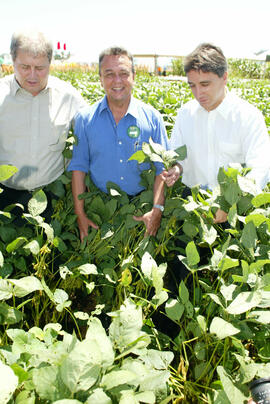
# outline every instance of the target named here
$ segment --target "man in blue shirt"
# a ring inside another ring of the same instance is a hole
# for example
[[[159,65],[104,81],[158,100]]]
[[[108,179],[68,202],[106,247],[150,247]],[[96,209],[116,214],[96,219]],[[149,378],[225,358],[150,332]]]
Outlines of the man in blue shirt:
[[[161,115],[152,107],[132,97],[132,90],[135,76],[132,56],[125,49],[116,47],[105,50],[99,57],[99,70],[101,83],[105,91],[106,95],[103,99],[92,106],[81,111],[76,120],[75,131],[78,138],[78,145],[74,146],[72,160],[67,170],[72,171],[72,189],[74,201],[75,213],[77,214],[81,240],[88,234],[88,227],[98,228],[96,224],[87,217],[84,210],[84,201],[78,199],[78,195],[85,191],[85,175],[89,172],[95,185],[103,191],[107,192],[106,183],[111,181],[119,185],[123,191],[132,196],[137,194],[143,190],[140,184],[140,172],[147,168],[147,164],[139,164],[135,161],[128,161],[132,154],[141,148],[143,142],[149,142],[149,138],[167,148],[167,137],[165,127]],[[134,219],[145,223],[147,235],[155,235],[159,227],[164,203],[164,182],[161,173],[163,169],[161,165],[156,164],[156,175],[153,192],[153,207],[151,211]]]

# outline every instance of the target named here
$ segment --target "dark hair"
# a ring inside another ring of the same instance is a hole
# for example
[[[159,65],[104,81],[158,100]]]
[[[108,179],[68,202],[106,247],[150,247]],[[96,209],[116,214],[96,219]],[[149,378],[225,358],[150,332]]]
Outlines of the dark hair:
[[[186,74],[192,70],[206,72],[211,72],[216,74],[221,78],[227,70],[227,62],[222,50],[218,47],[209,43],[202,43],[191,53],[185,58],[184,63],[184,69]]]
[[[132,73],[136,72],[135,71],[134,66],[133,56],[124,48],[115,46],[116,47],[111,47],[104,50],[100,53],[99,58],[99,75],[101,72],[101,66],[103,59],[105,56],[120,55],[124,55],[128,57],[132,64]]]
[[[53,47],[52,43],[43,33],[35,31],[25,31],[21,32],[15,32],[12,36],[10,48],[10,52],[12,57],[13,63],[17,57],[17,53],[19,49],[29,53],[36,57],[37,56],[44,55],[48,57],[49,63],[51,63],[53,52]]]

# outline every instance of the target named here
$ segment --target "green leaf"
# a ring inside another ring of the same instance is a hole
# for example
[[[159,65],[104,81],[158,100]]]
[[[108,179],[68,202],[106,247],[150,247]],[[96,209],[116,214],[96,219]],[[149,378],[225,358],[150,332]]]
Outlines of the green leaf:
[[[67,246],[66,245],[62,239],[60,237],[56,236],[53,240],[53,244],[59,251],[63,253],[64,252],[67,250]]]
[[[44,212],[47,206],[47,198],[45,193],[43,190],[39,190],[39,191],[34,192],[33,197],[29,200],[28,205],[28,209],[30,214],[35,217],[36,216],[40,215],[43,211]]]
[[[239,266],[239,262],[238,259],[234,259],[227,257],[225,257],[219,262],[218,267],[222,270],[228,270],[226,269],[233,268]]]
[[[49,242],[53,242],[54,236],[54,230],[52,226],[50,224],[46,223],[42,223],[41,222],[40,227],[44,229],[46,235]]]
[[[252,202],[252,205],[257,208],[263,205],[266,205],[270,203],[270,193],[265,193],[267,192],[263,193],[262,193],[254,197],[251,202]]]
[[[76,400],[78,399],[63,399],[55,401],[51,404],[83,404],[83,402],[81,401]],[[85,402],[88,403],[88,401]]]
[[[12,297],[13,293],[13,288],[11,284],[6,280],[2,279],[0,279],[0,300],[7,300]]]
[[[238,294],[231,304],[227,307],[226,311],[231,314],[239,314],[244,313],[248,311],[254,307],[258,306],[262,299],[262,297],[260,291],[256,291],[254,292],[242,292]]]
[[[19,237],[7,245],[6,250],[9,253],[11,253],[20,248],[24,243],[28,241],[25,237]]]
[[[176,149],[175,150],[175,151],[178,155],[178,160],[182,161],[183,160],[187,157],[187,149],[186,145],[184,145]]]
[[[57,311],[61,312],[63,311],[65,307],[69,307],[71,305],[71,301],[69,300],[68,299],[68,295],[64,290],[60,289],[56,289],[53,295],[53,299],[56,304],[56,307]]]
[[[5,303],[0,303],[0,324],[14,324],[22,320],[23,316],[21,312],[20,311],[16,309],[11,307]]]
[[[79,391],[86,391],[93,386],[96,382],[99,376],[100,370],[100,366],[92,363],[91,358],[91,352],[87,352],[84,344],[78,342],[76,346],[73,350],[65,359],[62,364],[60,369],[61,373],[61,377],[64,383],[69,389],[73,394]]]
[[[89,274],[97,275],[98,273],[96,265],[92,264],[83,264],[76,269],[83,275],[91,275]]]
[[[247,177],[243,177],[239,175],[237,177],[238,184],[242,192],[248,193],[252,195],[256,195],[257,191],[257,187],[253,179]]]
[[[85,404],[112,404],[112,402],[111,400],[105,393],[102,388],[98,388],[93,391],[93,392],[88,398]]]
[[[186,221],[185,220],[183,227],[183,232],[188,236],[191,238],[194,238],[198,233],[198,228],[193,224]]]
[[[233,227],[235,227],[237,222],[237,209],[236,204],[233,204],[230,209],[228,213],[228,220],[229,224]]]
[[[247,248],[255,248],[257,239],[257,235],[255,227],[253,222],[249,221],[244,227],[241,238],[241,243]]]
[[[186,252],[187,259],[189,266],[193,267],[194,266],[198,264],[200,260],[200,256],[197,250],[195,243],[192,241],[188,243],[185,250]]]
[[[40,246],[38,241],[36,240],[32,240],[32,241],[25,245],[23,248],[30,251],[33,255],[37,255],[38,254],[40,250]]]
[[[217,232],[214,227],[215,226],[207,225],[205,224],[201,218],[200,217],[200,222],[202,229],[203,232],[202,235],[203,240],[211,246],[213,244],[217,237]]]
[[[131,157],[127,160],[129,161],[134,160],[138,161],[139,164],[143,163],[145,161],[146,157],[145,153],[141,150],[136,151],[133,155],[132,153]]]
[[[16,397],[16,399],[15,404],[35,404],[35,394],[32,392],[26,390],[22,390]]]
[[[223,386],[223,388],[228,398],[230,403],[244,403],[246,400],[246,398],[240,390],[233,384],[232,380],[228,374],[226,372],[222,366],[217,366],[217,371]]]
[[[42,284],[41,283],[38,278],[37,278],[33,276],[22,277],[20,280],[12,279],[8,280],[14,285],[14,295],[18,297],[23,297],[35,291],[39,290],[43,290]]]
[[[186,304],[189,300],[189,292],[183,281],[182,280],[179,286],[179,296],[183,304]]]
[[[64,397],[70,397],[70,389],[66,387],[61,378],[59,370],[59,366],[53,365],[51,366],[45,366],[38,368],[33,368],[33,374],[32,378],[34,386],[39,396],[43,399],[47,401],[49,400],[53,402],[60,399]]]
[[[0,360],[0,377],[1,383],[0,396],[0,400],[1,404],[7,404],[15,391],[17,387],[18,383],[18,379],[11,368],[10,367],[6,365]]]
[[[253,320],[259,323],[264,324],[270,324],[270,311],[268,310],[266,311],[262,310],[256,311],[257,310],[253,311],[248,314],[248,318]]]
[[[240,329],[239,329],[235,327],[230,323],[218,317],[214,317],[211,323],[210,328],[210,333],[215,334],[216,334],[217,338],[219,339],[223,339],[230,336],[234,335],[240,332]]]
[[[179,321],[181,318],[184,311],[184,305],[177,300],[175,299],[170,298],[166,303],[165,307],[165,311],[167,315],[171,320],[175,321]]]
[[[9,178],[15,174],[18,170],[15,166],[9,165],[0,165],[0,182],[7,180]]]
[[[227,188],[224,194],[224,196],[227,202],[231,205],[232,205],[238,202],[240,194],[239,190],[239,186],[237,184],[233,183],[229,185],[231,186]]]
[[[123,384],[128,384],[132,385],[133,384],[137,384],[136,381],[137,377],[136,374],[130,371],[126,370],[114,370],[116,371],[112,371],[107,374],[103,376],[103,378],[101,382],[101,386],[108,390]]]

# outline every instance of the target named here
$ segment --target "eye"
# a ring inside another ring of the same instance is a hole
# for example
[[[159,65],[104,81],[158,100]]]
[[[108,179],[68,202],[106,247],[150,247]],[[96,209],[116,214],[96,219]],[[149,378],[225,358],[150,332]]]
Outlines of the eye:
[[[109,72],[111,73],[107,73],[103,76],[108,79],[112,79],[113,77],[113,73]]]

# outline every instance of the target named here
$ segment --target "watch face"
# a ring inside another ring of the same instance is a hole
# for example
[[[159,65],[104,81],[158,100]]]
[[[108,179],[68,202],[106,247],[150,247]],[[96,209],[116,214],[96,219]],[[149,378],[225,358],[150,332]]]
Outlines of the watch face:
[[[163,213],[164,210],[164,206],[157,204],[156,204],[152,207],[160,209]]]

